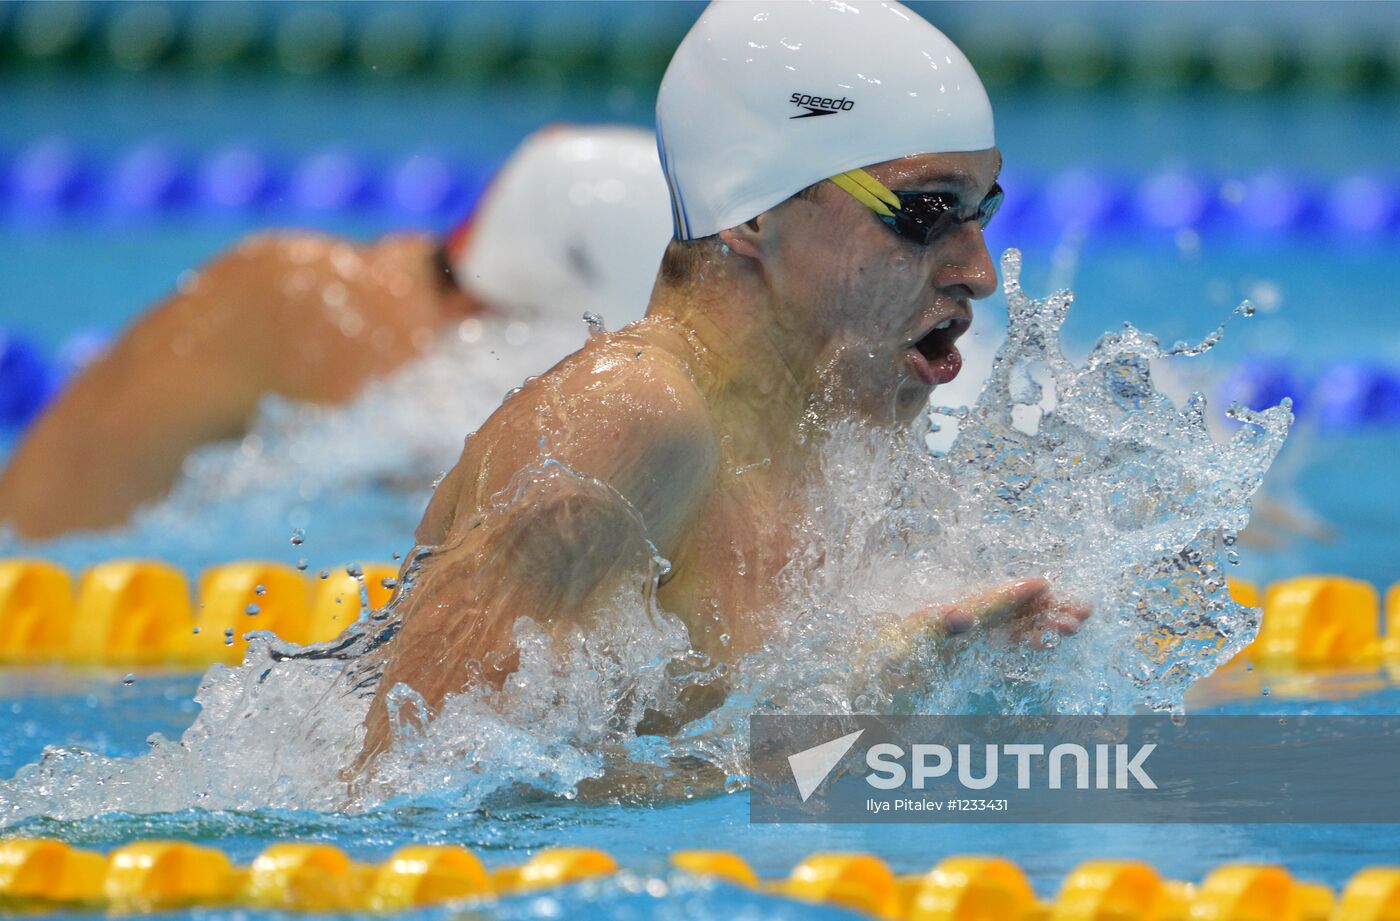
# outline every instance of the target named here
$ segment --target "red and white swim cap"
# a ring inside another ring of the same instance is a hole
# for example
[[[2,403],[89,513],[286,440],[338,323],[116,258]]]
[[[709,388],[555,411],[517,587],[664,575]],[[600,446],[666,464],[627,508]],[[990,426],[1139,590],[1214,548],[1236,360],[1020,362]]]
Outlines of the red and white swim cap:
[[[599,314],[614,328],[643,316],[660,260],[672,233],[666,191],[652,132],[629,127],[550,126],[531,135],[501,167],[469,219],[450,236],[446,252],[455,277],[463,288],[496,308],[554,312],[577,320],[585,311]]]

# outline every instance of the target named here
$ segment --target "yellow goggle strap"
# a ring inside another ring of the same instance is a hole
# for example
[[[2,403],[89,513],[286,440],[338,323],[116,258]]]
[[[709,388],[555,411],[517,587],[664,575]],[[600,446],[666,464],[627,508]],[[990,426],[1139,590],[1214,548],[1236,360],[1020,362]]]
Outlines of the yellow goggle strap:
[[[901,203],[896,195],[863,169],[855,169],[830,177],[832,182],[850,194],[863,204],[883,217],[894,217],[894,211],[900,209]]]

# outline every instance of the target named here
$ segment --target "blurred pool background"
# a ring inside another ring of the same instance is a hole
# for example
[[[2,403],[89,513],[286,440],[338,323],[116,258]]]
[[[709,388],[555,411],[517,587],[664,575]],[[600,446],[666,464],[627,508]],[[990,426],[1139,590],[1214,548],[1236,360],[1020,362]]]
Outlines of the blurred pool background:
[[[1264,580],[1323,570],[1387,585],[1400,578],[1396,458],[1400,443],[1400,14],[1387,3],[945,3],[910,4],[964,46],[993,94],[1009,203],[988,234],[992,249],[1023,248],[1029,291],[1070,285],[1079,296],[1067,327],[1080,349],[1127,320],[1167,341],[1203,338],[1246,296],[1260,307],[1255,318],[1232,320],[1220,348],[1182,372],[1183,386],[1205,389],[1218,411],[1235,398],[1258,405],[1292,395],[1301,415],[1270,488],[1333,527],[1337,538],[1246,552],[1241,574]],[[447,229],[470,205],[495,167],[524,135],[549,121],[650,123],[656,85],[673,48],[702,8],[700,3],[110,3],[0,2],[0,324],[9,336],[0,364],[0,404],[12,439],[29,407],[4,395],[70,364],[173,288],[176,277],[251,231],[271,226],[310,227],[363,238],[400,228]],[[935,845],[913,833],[891,836],[894,862],[924,868],[945,851],[1000,851],[1018,857],[1042,886],[1084,855],[1145,856],[1182,878],[1239,854],[1283,860],[1337,883],[1375,852],[1376,840],[1350,830],[1308,829],[1284,840],[1250,828],[1176,830],[1165,852],[1132,827],[1110,832],[973,829]],[[189,717],[190,680],[73,686],[57,677],[50,694],[12,700],[0,774],[33,759],[44,744],[81,740],[117,755],[135,754],[152,728],[176,734]],[[279,833],[355,842],[372,854],[411,836],[511,849],[577,837],[580,842],[649,854],[668,809],[580,819],[579,806],[546,804],[470,827],[458,816],[402,817],[387,825],[320,817],[286,817]],[[418,509],[406,508],[337,542],[322,518],[303,551],[318,566],[405,550]],[[695,838],[733,839],[746,824],[738,798],[676,806]],[[261,534],[227,535],[228,552],[291,559],[287,521]],[[750,833],[742,849],[783,872],[805,848]],[[76,837],[105,845],[150,832],[137,819],[94,825]],[[978,336],[995,339],[1000,297],[981,306]],[[270,832],[260,825],[241,843],[236,828],[221,832],[250,855]],[[863,832],[835,829],[823,847],[861,846]],[[1394,692],[1385,692],[1352,711],[1395,712]],[[83,560],[109,546],[100,542],[66,553]]]

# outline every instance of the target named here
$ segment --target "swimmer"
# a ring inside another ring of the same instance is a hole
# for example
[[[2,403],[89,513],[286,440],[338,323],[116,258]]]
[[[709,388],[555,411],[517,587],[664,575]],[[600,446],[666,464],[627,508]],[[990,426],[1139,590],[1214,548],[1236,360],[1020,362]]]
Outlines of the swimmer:
[[[554,632],[583,623],[625,588],[618,547],[634,512],[671,568],[657,589],[657,604],[684,622],[693,648],[715,661],[735,663],[766,642],[759,613],[780,600],[780,580],[802,516],[800,485],[812,475],[818,439],[802,435],[851,418],[896,434],[916,420],[934,388],[955,378],[962,363],[955,341],[972,323],[971,301],[993,293],[997,277],[981,231],[1001,202],[991,108],[981,82],[962,53],[941,33],[897,2],[741,2],[712,2],[678,49],[659,88],[657,134],[671,195],[675,234],[664,256],[644,320],[597,337],[506,401],[468,441],[459,462],[437,488],[416,534],[423,555],[373,667],[381,670],[354,773],[363,773],[390,743],[389,692],[401,682],[417,692],[432,712],[472,680],[500,684],[519,664],[511,627],[522,614]],[[1026,579],[957,602],[909,612],[885,643],[896,648],[1001,623],[1032,644],[1075,631],[1089,612],[1057,596],[1043,579]],[[681,722],[718,703],[709,692],[689,701]],[[513,502],[533,477],[541,488]],[[548,476],[566,468],[579,476]]]
[[[427,234],[393,235],[363,246],[320,234],[280,233],[253,236],[181,281],[178,292],[135,322],[107,354],[87,367],[28,432],[0,478],[0,520],[30,539],[122,524],[137,506],[168,491],[189,452],[203,444],[244,435],[264,395],[334,405],[353,398],[367,383],[412,362],[430,349],[441,330],[477,312],[565,311],[556,321],[580,325],[581,313],[594,310],[617,325],[642,315],[656,264],[670,234],[665,185],[651,132],[632,128],[554,126],[534,133],[504,165],[473,212],[444,241]]]

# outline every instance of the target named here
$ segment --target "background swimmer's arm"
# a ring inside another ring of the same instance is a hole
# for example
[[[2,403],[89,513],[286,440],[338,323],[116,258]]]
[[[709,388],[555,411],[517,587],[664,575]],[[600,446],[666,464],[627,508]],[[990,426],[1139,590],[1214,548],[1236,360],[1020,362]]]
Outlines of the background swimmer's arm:
[[[387,663],[366,723],[367,737],[359,763],[362,767],[389,742],[389,717],[385,696],[399,681],[411,685],[432,709],[440,706],[445,696],[478,679],[498,684],[518,666],[513,627],[524,615],[551,630],[579,624],[622,592],[639,598],[651,550],[641,539],[648,536],[662,555],[674,560],[685,528],[711,488],[719,456],[707,408],[681,370],[644,360],[622,371],[599,372],[601,360],[535,382],[505,404],[469,442],[457,469],[440,486],[434,505],[461,503],[443,538],[420,571],[415,589],[405,598],[400,631],[386,649]],[[541,466],[541,437],[549,436],[551,463]],[[485,507],[478,495],[496,497]]]
[[[233,274],[235,257],[225,257],[208,268],[200,291],[176,295],[140,318],[119,340],[77,377],[27,433],[0,480],[0,516],[28,537],[46,537],[74,529],[120,524],[137,504],[164,491],[174,479],[187,452],[201,443],[240,434],[258,395],[258,382],[243,362],[242,350],[234,347],[239,330],[234,310],[211,300],[216,288],[229,295],[244,282]]]
[[[164,492],[176,478],[186,454],[202,444],[243,434],[263,394],[276,393],[296,399],[333,402],[350,397],[371,374],[387,369],[410,354],[407,330],[394,338],[400,348],[379,351],[371,340],[386,316],[396,324],[413,321],[414,304],[391,302],[387,288],[366,270],[358,287],[348,286],[336,265],[357,257],[354,248],[327,237],[263,236],[253,239],[203,268],[194,282],[139,319],[106,354],[83,371],[30,430],[0,477],[0,517],[28,537],[47,537],[73,529],[119,525],[137,505]],[[337,291],[361,310],[365,336],[348,337],[322,299]]]

